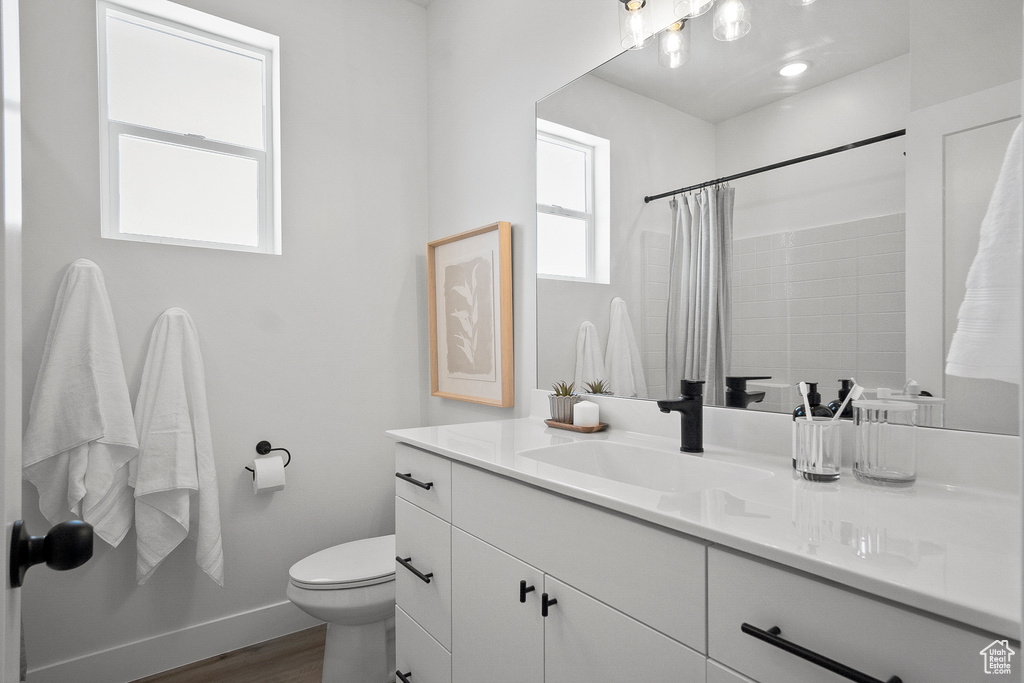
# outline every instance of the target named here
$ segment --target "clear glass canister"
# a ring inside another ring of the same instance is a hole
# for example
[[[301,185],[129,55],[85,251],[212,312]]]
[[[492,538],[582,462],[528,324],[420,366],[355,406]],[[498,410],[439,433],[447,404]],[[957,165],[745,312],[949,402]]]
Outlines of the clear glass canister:
[[[899,487],[911,486],[916,479],[915,419],[917,406],[907,401],[853,401],[856,444],[853,472],[858,480],[877,485]]]

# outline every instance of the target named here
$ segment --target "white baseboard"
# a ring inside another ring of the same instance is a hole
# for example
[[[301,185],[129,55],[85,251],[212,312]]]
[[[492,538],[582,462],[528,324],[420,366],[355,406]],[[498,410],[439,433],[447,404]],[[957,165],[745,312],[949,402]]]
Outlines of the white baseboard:
[[[286,635],[322,623],[303,612],[288,600],[123,645],[30,670],[28,674],[28,683],[124,683],[182,666],[197,661]]]

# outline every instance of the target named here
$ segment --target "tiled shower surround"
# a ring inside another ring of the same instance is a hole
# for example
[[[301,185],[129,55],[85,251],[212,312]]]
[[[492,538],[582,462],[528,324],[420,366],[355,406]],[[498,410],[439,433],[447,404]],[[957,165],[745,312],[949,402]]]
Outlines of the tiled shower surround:
[[[824,404],[836,397],[839,378],[854,377],[864,388],[902,387],[905,379],[905,217],[903,213],[734,241],[733,286],[733,348],[730,375],[769,376],[773,379],[751,383],[751,390],[766,390],[765,401],[749,406],[753,409],[788,412],[802,400],[794,385],[800,381],[817,382]],[[652,397],[660,397],[664,391],[665,310],[667,306],[668,234],[648,233],[644,234],[644,262],[642,332],[645,370]]]
[[[732,375],[770,375],[774,379],[765,381],[766,399],[750,408],[778,411],[791,410],[802,400],[794,386],[798,381],[818,382],[823,404],[836,397],[839,378],[854,377],[864,388],[889,387],[900,389],[905,381],[905,214],[900,213],[850,222],[734,241],[733,275],[733,342]]]

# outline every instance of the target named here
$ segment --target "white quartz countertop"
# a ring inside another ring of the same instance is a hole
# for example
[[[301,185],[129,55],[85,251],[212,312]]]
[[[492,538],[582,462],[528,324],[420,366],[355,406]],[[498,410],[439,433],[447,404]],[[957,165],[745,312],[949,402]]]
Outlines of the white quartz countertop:
[[[681,458],[699,457],[678,452],[679,441],[612,428],[592,435],[547,427],[540,417],[529,418],[394,430],[387,433],[393,439],[466,464],[612,510],[719,545],[741,551],[1005,637],[1019,640],[1021,599],[1021,500],[1017,494],[942,485],[920,480],[908,489],[885,489],[861,483],[846,469],[838,483],[813,483],[794,477],[788,453],[771,455],[705,445],[704,458],[764,469],[771,475],[700,491],[659,491],[547,466],[523,454],[525,450],[575,441],[610,441],[665,451]]]

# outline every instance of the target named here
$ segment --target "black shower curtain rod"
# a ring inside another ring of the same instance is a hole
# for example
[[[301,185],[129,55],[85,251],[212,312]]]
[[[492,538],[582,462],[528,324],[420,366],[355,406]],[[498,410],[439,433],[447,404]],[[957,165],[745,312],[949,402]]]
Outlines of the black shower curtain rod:
[[[643,202],[647,203],[656,200],[718,184],[803,162],[869,145],[905,135],[906,128],[816,153],[803,156],[747,171],[652,196],[645,196]]]

